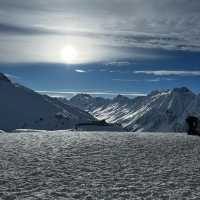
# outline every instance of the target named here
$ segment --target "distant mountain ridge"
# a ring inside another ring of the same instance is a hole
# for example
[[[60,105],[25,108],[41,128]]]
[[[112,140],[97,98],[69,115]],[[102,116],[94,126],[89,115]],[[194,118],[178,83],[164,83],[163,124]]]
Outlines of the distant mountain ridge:
[[[177,132],[181,132],[186,131],[186,127],[185,118],[189,115],[193,114],[194,115],[200,116],[200,95],[195,94],[186,87],[182,87],[180,88],[176,88],[172,90],[160,91],[152,91],[149,95],[142,97],[137,97],[134,99],[130,99],[127,97],[120,95],[111,100],[101,98],[101,101],[98,101],[96,97],[92,97],[88,95],[83,94],[79,94],[70,99],[69,103],[80,108],[81,109],[89,111],[93,116],[100,120],[106,119],[105,120],[110,123],[120,123],[126,128],[131,131],[150,131]]]
[[[12,83],[4,74],[0,73],[0,91],[1,95],[0,102],[0,130],[10,131],[16,129],[43,129],[48,130],[69,129],[74,128],[75,124],[87,122],[96,120],[93,116],[88,113],[77,108],[63,103],[54,98],[38,94],[32,90],[18,84]]]

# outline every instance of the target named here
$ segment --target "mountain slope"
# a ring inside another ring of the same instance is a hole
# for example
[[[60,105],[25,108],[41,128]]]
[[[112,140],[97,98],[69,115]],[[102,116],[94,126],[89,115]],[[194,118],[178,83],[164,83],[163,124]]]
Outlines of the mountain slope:
[[[68,103],[77,107],[81,109],[86,111],[90,111],[95,109],[103,105],[108,105],[111,101],[110,99],[106,99],[99,97],[93,97],[87,94],[77,94],[77,95],[71,98],[67,103]],[[65,99],[64,101],[66,101]]]
[[[12,83],[4,74],[0,73],[0,91],[1,95],[0,102],[0,115],[1,113],[0,122],[0,129],[7,131],[15,129],[23,128],[44,129],[49,130],[64,129],[73,128],[76,123],[88,122],[89,121],[94,120],[94,117],[84,111],[81,110],[72,106],[67,105],[60,102],[56,99],[41,95],[27,88],[17,84]]]
[[[119,95],[108,103],[97,106],[89,110],[92,115],[101,120],[104,119],[108,122],[113,123],[121,123],[123,126],[132,131],[166,131],[164,132],[173,131],[181,131],[181,132],[186,130],[185,118],[190,114],[199,115],[200,113],[200,96],[195,94],[188,89],[184,87],[180,88],[176,88],[171,91],[154,91],[145,97],[138,97],[134,99],[130,99],[126,97]]]

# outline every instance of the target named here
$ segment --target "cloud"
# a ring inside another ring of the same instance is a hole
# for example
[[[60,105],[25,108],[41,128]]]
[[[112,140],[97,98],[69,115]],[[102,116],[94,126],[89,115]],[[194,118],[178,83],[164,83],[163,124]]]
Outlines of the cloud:
[[[127,52],[132,50],[129,48],[159,49],[172,50],[183,50],[200,51],[200,42],[197,42],[200,38],[195,37],[193,39],[188,36],[182,36],[179,34],[150,33],[152,32],[147,33],[131,31],[114,31],[116,32],[108,31],[110,32],[104,31],[80,30],[66,29],[62,27],[39,25],[30,26],[28,25],[21,25],[9,23],[4,23],[0,22],[0,35],[13,36],[19,35],[32,36],[36,36],[41,35],[45,36],[48,35],[57,37],[61,37],[65,38],[66,36],[73,37],[86,38],[96,43],[100,46],[104,46],[104,48],[117,49]],[[106,65],[119,65],[117,66],[125,65],[129,65],[129,63],[125,61],[115,61],[113,62],[106,63]],[[145,55],[141,52],[139,53],[135,52],[133,55],[134,58],[142,57],[146,57],[150,58],[153,55]]]
[[[80,69],[75,69],[74,71],[78,73],[86,73],[87,71]]]
[[[117,66],[124,66],[132,64],[131,63],[127,61],[114,61],[112,62],[107,63],[104,65],[109,66],[114,66],[112,65]]]
[[[148,95],[144,93],[132,92],[112,92],[108,91],[110,92],[105,91],[101,92],[103,91],[98,92],[100,91],[88,91],[90,92],[82,91],[60,91],[62,92],[58,91],[37,91],[37,92],[42,94],[46,94],[50,96],[58,96],[71,95],[82,94],[97,95],[97,96],[99,95],[112,96],[116,96],[120,94],[126,96],[145,96]]]
[[[17,25],[6,23],[0,23],[0,34],[4,34],[8,35],[6,34],[17,35],[43,35],[52,34],[56,35],[57,34],[61,34],[57,31],[54,31],[49,29],[41,28],[43,27],[25,26]]]
[[[167,70],[146,70],[144,71],[133,71],[134,74],[145,74],[149,75],[164,76],[169,76],[173,75],[178,76],[200,76],[200,71],[183,71]]]
[[[22,0],[0,0],[0,41],[5,41],[5,38],[15,44],[15,47],[6,41],[5,44],[1,45],[0,54],[5,60],[9,60],[10,55],[13,51],[17,51],[13,53],[18,61],[26,57],[23,52],[18,50],[18,46],[23,46],[24,52],[35,58],[37,57],[35,47],[36,43],[44,48],[43,52],[47,54],[48,59],[45,57],[39,61],[51,61],[53,53],[58,58],[56,52],[61,46],[68,42],[77,44],[92,49],[91,57],[98,57],[98,61],[107,61],[130,58],[133,59],[138,56],[134,50],[135,48],[154,50],[162,50],[195,51],[200,52],[200,1],[196,0],[167,0],[163,1],[155,0],[100,0],[43,0],[45,1],[37,0],[32,1]],[[46,35],[42,42],[40,40],[40,35]],[[16,38],[16,36],[22,35],[28,37],[20,38]],[[55,41],[53,46],[51,41]],[[142,51],[138,52],[141,56]],[[53,61],[58,63],[58,60]]]
[[[153,48],[176,49],[184,50],[189,49],[197,50],[200,49],[200,44],[196,43],[194,44],[188,43],[182,38],[175,34],[143,33],[142,32],[126,31],[120,32],[122,31],[108,32],[100,32],[85,30],[86,31],[80,30],[66,29],[62,27],[39,25],[29,26],[31,25],[20,25],[9,23],[4,23],[0,22],[0,34],[13,35],[32,35],[30,36],[39,35],[44,35],[67,36],[86,37],[92,39],[101,41],[103,45],[105,41],[110,40],[111,42],[110,47],[121,47],[119,46],[128,47]],[[125,61],[111,62],[105,65],[128,65],[129,63]]]
[[[124,46],[128,47],[157,48],[161,48],[163,45],[163,48],[172,48],[171,42],[174,42],[174,45],[179,45],[178,48],[191,48],[187,45],[184,46],[180,41],[182,41],[177,36],[173,35],[157,34],[145,33],[135,32],[133,31],[129,32],[125,31],[121,32],[120,31],[110,32],[101,32],[85,30],[80,30],[66,29],[62,27],[51,26],[39,25],[23,25],[8,23],[4,23],[0,22],[0,34],[13,35],[29,35],[33,36],[42,35],[67,36],[85,37],[93,40],[97,40],[101,41],[103,46],[104,42],[108,40],[113,41],[107,46],[113,47],[117,47]],[[111,62],[105,65],[129,65],[129,63],[125,61],[115,61],[117,62]],[[196,48],[194,44],[192,48]],[[196,46],[198,49],[198,44]]]
[[[159,78],[155,78],[157,79],[140,79],[142,80],[136,79],[112,79],[113,81],[124,82],[158,82],[162,79]]]
[[[112,79],[112,81],[125,82],[152,82],[153,84],[153,82],[168,81],[173,81],[177,79],[169,78],[162,78],[158,77],[160,78],[146,79]]]

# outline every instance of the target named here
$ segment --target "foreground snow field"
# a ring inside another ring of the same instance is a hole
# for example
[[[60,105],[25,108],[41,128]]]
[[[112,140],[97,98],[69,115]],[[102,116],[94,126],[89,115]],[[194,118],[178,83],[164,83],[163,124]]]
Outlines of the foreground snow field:
[[[149,133],[136,134],[132,133],[96,132],[71,132],[63,131],[47,132],[43,131],[39,132],[19,132],[13,133],[0,133],[0,199],[10,200],[14,199],[27,200],[45,199],[49,200],[76,199],[168,199],[200,199],[200,137],[188,136],[183,134]]]

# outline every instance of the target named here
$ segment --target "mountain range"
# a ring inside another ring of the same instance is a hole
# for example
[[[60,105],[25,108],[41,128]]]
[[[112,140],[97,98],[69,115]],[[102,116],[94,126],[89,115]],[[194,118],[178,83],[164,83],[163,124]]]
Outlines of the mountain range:
[[[186,87],[176,88],[172,90],[158,91],[154,91],[146,96],[142,96],[131,99],[125,96],[119,95],[112,99],[107,99],[100,97],[93,97],[87,94],[79,94],[73,97],[69,100],[62,98],[53,98],[46,95],[42,95],[30,89],[16,83],[14,83],[3,74],[0,72],[0,94],[1,92],[0,105],[1,114],[0,123],[0,130],[9,131],[16,129],[39,129],[48,130],[73,129],[78,124],[84,125],[84,128],[89,129],[85,125],[92,124],[92,130],[101,129],[101,127],[96,127],[95,124],[99,124],[98,120],[101,120],[105,130],[118,130],[122,131],[121,125],[126,131],[143,131],[166,132],[181,132],[186,131],[187,128],[185,120],[188,115],[194,115],[200,118],[200,95],[194,93]]]
[[[88,112],[95,117],[100,120],[105,120],[110,123],[120,123],[125,128],[130,131],[149,131],[176,132],[182,132],[186,131],[187,127],[185,120],[188,115],[200,116],[200,96],[194,93],[186,87],[182,87],[180,88],[176,88],[172,90],[158,91],[154,91],[147,95],[148,96],[137,97],[133,99],[120,95],[119,95],[112,99],[106,99],[98,97],[93,97],[87,94],[79,94],[71,98],[68,102],[69,104],[77,107]]]

